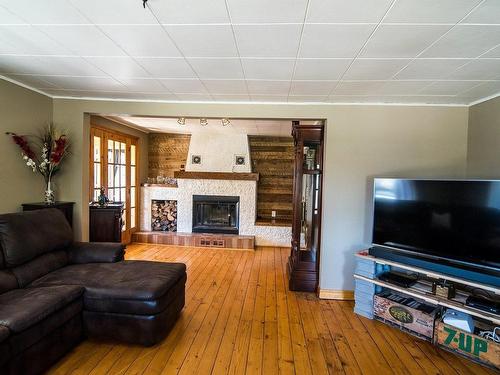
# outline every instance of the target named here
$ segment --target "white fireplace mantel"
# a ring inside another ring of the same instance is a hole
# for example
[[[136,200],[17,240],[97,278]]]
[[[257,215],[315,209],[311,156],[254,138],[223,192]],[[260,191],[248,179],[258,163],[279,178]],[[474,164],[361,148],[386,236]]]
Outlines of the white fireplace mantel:
[[[291,234],[291,227],[265,226],[255,225],[256,213],[257,182],[253,180],[225,180],[180,178],[178,182],[178,187],[158,186],[141,186],[141,210],[140,227],[141,231],[151,231],[151,200],[177,200],[177,231],[183,233],[192,233],[193,195],[207,195],[238,196],[240,200],[239,234],[255,236],[256,244],[263,246],[290,246]]]

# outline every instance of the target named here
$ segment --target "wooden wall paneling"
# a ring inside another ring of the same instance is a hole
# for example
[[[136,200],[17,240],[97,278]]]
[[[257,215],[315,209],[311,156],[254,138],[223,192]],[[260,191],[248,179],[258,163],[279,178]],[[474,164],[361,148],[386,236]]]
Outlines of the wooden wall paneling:
[[[180,170],[182,165],[186,164],[188,154],[191,135],[187,134],[153,133],[149,133],[149,148],[148,152],[149,164],[149,172],[148,177],[156,177],[160,175],[167,177],[174,177],[174,172]]]
[[[292,217],[293,177],[294,149],[292,137],[249,136],[249,141],[253,172],[259,174],[257,205],[257,222],[268,222],[272,220],[272,211],[276,211],[276,220],[282,223],[291,223]]]

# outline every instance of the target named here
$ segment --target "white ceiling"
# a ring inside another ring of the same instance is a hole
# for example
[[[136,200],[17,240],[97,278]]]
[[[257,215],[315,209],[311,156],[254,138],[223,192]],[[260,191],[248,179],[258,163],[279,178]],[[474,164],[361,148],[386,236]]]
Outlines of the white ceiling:
[[[500,94],[500,0],[162,0],[149,0],[147,8],[143,9],[141,0],[0,0],[0,75],[37,89],[55,97],[82,97],[149,100],[275,102],[470,104]]]
[[[227,134],[236,133],[252,135],[263,135],[270,136],[291,137],[292,124],[291,120],[263,120],[241,119],[230,119],[230,123],[223,127],[221,119],[207,118],[208,124],[203,127],[200,123],[200,119],[196,118],[185,118],[185,124],[181,125],[177,122],[178,118],[152,117],[124,116],[106,116],[107,118],[125,125],[134,127],[147,132],[173,133],[184,134],[201,133],[205,132],[212,133],[223,133]],[[306,120],[301,123],[309,123]],[[310,123],[318,123],[314,121]]]

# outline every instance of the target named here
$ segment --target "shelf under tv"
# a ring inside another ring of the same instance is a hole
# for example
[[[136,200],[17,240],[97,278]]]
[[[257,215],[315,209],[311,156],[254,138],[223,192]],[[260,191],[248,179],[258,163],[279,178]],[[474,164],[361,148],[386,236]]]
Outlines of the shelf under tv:
[[[430,278],[443,279],[476,288],[482,289],[495,294],[500,295],[500,288],[491,285],[475,282],[441,273],[397,262],[380,258],[378,258],[368,254],[368,250],[364,250],[355,254],[355,256],[364,259],[368,259],[373,260],[376,264],[386,265],[425,275]]]
[[[496,324],[500,325],[500,316],[493,314],[467,306],[463,303],[455,300],[448,300],[435,295],[422,292],[413,287],[408,288],[402,287],[377,279],[372,279],[359,275],[354,275],[355,278],[361,280],[375,284],[392,290],[397,291],[424,301],[433,305],[445,307],[464,312],[477,317],[488,320]]]

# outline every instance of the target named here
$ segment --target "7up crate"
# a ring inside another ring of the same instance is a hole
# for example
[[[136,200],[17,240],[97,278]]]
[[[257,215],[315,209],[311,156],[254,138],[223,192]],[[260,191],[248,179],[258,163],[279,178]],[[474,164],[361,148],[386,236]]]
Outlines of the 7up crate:
[[[412,334],[425,339],[431,341],[433,337],[435,317],[439,308],[415,300],[414,298],[401,294],[389,291],[385,291],[374,296],[374,311],[375,319],[379,320]]]
[[[500,344],[494,342],[494,341],[485,339],[477,335],[466,332],[452,326],[448,325],[441,321],[436,323],[435,332],[435,336],[436,342],[439,346],[472,359],[495,369],[500,369]]]

